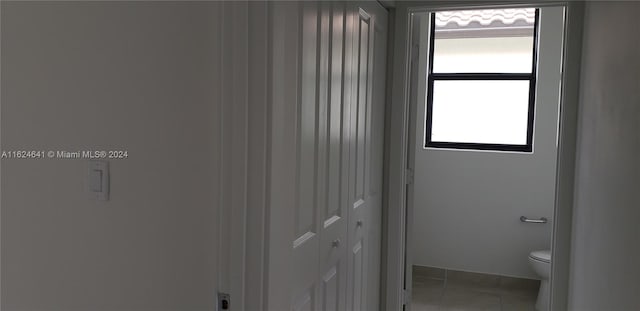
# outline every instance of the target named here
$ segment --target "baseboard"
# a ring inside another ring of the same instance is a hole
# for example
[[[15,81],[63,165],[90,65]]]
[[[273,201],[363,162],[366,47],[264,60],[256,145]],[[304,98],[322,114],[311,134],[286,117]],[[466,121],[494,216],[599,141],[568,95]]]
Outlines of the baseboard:
[[[491,274],[471,272],[423,266],[413,266],[413,277],[416,282],[425,279],[442,280],[448,283],[459,283],[480,287],[505,289],[516,290],[534,290],[539,287],[540,281],[538,280],[505,276]]]

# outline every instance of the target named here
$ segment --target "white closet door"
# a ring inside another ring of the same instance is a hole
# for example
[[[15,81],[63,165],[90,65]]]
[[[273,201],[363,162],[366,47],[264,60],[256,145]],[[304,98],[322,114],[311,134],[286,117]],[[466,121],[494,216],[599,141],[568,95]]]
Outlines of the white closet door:
[[[364,2],[355,7],[354,18],[354,64],[352,71],[354,89],[351,116],[351,139],[350,168],[349,223],[348,229],[349,239],[348,254],[349,258],[348,291],[348,310],[379,310],[380,259],[381,243],[382,169],[385,86],[386,48],[386,11],[375,2],[368,3]]]
[[[321,71],[319,84],[317,119],[319,123],[317,139],[318,143],[317,180],[319,181],[317,189],[317,202],[321,233],[320,254],[320,277],[318,281],[320,285],[319,310],[346,310],[346,274],[347,268],[345,243],[347,238],[347,210],[345,200],[348,193],[347,183],[348,175],[343,169],[347,164],[349,150],[344,143],[348,133],[345,129],[348,124],[348,111],[344,100],[344,71],[346,11],[344,3],[320,2],[320,23],[321,27],[319,67]]]
[[[375,292],[371,286],[379,286],[380,216],[371,217],[372,209],[380,209],[381,180],[371,181],[382,176],[382,107],[375,108],[372,103],[384,106],[384,82],[376,84],[383,90],[381,98],[373,102],[372,95],[375,72],[384,80],[384,71],[375,71],[374,66],[386,67],[383,57],[375,63],[374,45],[384,54],[387,46],[375,44],[375,14],[350,2],[277,2],[272,5],[272,117],[269,237],[268,250],[267,302],[269,310],[375,310],[377,305],[367,308],[367,291]],[[378,7],[376,14],[383,14],[386,28],[386,11]],[[366,265],[369,261],[378,266],[372,270]],[[374,127],[378,137],[372,142]]]

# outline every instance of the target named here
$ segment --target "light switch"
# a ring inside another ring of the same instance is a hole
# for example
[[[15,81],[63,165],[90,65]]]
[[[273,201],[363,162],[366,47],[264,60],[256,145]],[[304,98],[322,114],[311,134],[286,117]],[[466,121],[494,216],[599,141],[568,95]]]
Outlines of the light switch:
[[[94,192],[101,192],[102,190],[102,176],[103,174],[102,170],[99,170],[93,169],[90,174],[90,190]]]
[[[88,164],[88,177],[87,181],[88,185],[88,190],[92,198],[99,200],[105,201],[109,199],[109,164],[107,161],[91,160]]]

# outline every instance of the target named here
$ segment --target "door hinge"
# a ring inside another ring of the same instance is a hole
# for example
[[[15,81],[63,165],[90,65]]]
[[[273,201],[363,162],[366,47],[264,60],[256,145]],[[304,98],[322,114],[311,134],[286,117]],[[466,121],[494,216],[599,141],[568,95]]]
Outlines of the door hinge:
[[[412,184],[413,184],[414,180],[414,173],[412,169],[406,169],[405,174],[405,181],[407,185]]]
[[[404,291],[403,289],[403,304],[406,305],[407,305],[411,303],[411,294],[410,290],[405,289]]]
[[[230,310],[230,295],[226,293],[224,293],[218,292],[218,298],[217,311],[219,311]]]

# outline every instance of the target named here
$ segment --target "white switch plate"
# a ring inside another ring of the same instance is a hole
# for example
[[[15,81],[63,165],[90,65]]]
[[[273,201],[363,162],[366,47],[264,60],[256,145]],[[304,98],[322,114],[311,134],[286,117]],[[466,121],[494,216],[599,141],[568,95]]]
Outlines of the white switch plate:
[[[106,201],[109,199],[109,163],[106,161],[94,160],[90,160],[88,164],[88,170],[87,187],[91,197],[97,200]]]

